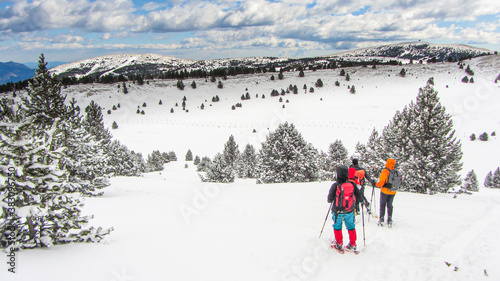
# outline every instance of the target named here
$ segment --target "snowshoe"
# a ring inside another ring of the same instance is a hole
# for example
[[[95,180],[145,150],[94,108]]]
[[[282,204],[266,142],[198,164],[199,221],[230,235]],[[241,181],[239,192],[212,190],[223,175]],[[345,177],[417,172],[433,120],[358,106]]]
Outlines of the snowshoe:
[[[391,218],[389,218],[387,222],[388,227],[391,228],[392,228],[393,224],[393,222]]]
[[[331,247],[337,251],[341,254],[344,254],[344,250],[342,246],[336,243],[336,241],[332,241]]]
[[[379,221],[377,225],[381,227],[383,227],[384,226],[384,222],[383,221]]]
[[[359,255],[359,251],[356,248],[356,246],[351,246],[353,245],[349,244],[343,249],[346,251],[351,252],[357,255],[358,253]]]

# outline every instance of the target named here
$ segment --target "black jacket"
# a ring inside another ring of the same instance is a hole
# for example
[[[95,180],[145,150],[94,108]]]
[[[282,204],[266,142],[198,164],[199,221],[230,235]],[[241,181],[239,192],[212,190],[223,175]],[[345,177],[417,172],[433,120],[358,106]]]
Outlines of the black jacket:
[[[335,201],[337,188],[348,180],[348,170],[346,166],[342,166],[337,169],[337,182],[333,183],[329,191],[327,202],[331,203]],[[361,193],[357,184],[351,182],[354,186],[354,198],[355,202],[363,202],[363,198]],[[337,213],[343,213],[343,211],[341,210],[337,210],[335,204],[332,204],[332,212]]]

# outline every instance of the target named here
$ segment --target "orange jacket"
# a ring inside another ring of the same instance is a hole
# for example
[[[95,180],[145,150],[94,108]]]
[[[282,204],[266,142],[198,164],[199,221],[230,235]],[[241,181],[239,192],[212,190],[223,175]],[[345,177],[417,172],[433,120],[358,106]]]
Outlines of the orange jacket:
[[[381,188],[381,192],[385,194],[391,195],[395,195],[397,191],[392,191],[388,188],[383,187],[386,183],[388,179],[390,172],[387,169],[393,170],[394,169],[395,169],[396,160],[391,158],[387,160],[385,167],[386,169],[383,169],[380,175],[379,180],[375,185]]]

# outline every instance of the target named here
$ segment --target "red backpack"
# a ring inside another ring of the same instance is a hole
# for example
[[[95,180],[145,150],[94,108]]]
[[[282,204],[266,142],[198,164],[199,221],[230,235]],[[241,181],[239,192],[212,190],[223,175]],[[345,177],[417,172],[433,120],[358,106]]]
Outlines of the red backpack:
[[[354,199],[354,190],[355,188],[353,183],[351,182],[346,182],[337,187],[336,193],[335,204],[337,212],[342,213],[348,213],[354,211],[355,200]]]

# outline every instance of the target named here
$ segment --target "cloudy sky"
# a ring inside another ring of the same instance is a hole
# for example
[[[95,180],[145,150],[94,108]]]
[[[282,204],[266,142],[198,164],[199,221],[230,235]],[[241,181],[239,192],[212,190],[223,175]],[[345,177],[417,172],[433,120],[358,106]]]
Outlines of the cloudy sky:
[[[153,53],[191,59],[203,59],[260,56],[303,57],[332,54],[337,52],[376,45],[420,40],[433,43],[460,43],[500,51],[500,1],[496,0],[290,0],[254,0],[244,1],[222,0],[177,0],[152,2],[147,0],[74,0],[10,1],[0,0],[0,61],[35,62],[43,52],[47,60],[69,62],[108,54],[129,53]]]

